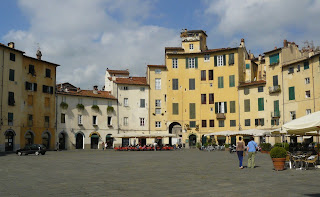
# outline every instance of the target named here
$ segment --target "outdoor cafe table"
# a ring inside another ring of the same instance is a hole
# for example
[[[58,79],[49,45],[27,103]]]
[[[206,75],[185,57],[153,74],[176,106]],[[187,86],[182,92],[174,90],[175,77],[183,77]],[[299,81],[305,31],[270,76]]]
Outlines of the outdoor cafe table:
[[[306,170],[306,163],[305,161],[308,156],[306,155],[296,155],[291,157],[293,158],[298,161],[299,161],[300,165],[300,168],[296,168],[296,164],[295,166],[296,170]]]

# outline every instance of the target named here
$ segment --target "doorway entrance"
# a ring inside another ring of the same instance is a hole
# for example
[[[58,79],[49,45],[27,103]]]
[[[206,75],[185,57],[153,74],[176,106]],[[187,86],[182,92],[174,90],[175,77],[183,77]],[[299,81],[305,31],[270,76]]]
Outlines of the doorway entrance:
[[[42,135],[42,143],[48,150],[50,147],[50,134],[48,132],[44,132]]]
[[[25,135],[25,145],[29,145],[34,143],[34,136],[32,132],[31,131],[27,131],[27,133]]]
[[[142,146],[146,145],[146,138],[139,138],[139,145]]]
[[[9,132],[8,130],[5,134],[5,151],[13,151],[14,147],[14,132],[9,130]]]
[[[182,128],[180,123],[176,122],[172,122],[169,126],[169,134],[177,134],[175,135],[177,136],[181,134],[182,134]],[[174,144],[176,144],[178,140],[177,137],[175,137],[173,140],[172,137],[169,137],[169,145],[172,146]]]
[[[231,136],[231,145],[236,145],[236,136]]]
[[[83,140],[84,136],[80,133],[79,132],[76,136],[76,149],[83,149]]]
[[[59,150],[65,150],[66,148],[66,134],[62,132],[59,134]]]
[[[129,146],[129,138],[122,138],[122,147],[126,147]]]
[[[100,136],[96,134],[92,134],[91,137],[91,149],[98,149],[99,137]]]
[[[112,149],[113,147],[113,143],[114,139],[111,135],[113,134],[108,134],[106,137],[106,141],[105,141],[107,144],[107,149]]]
[[[189,147],[193,147],[196,146],[196,135],[192,134],[189,136]]]

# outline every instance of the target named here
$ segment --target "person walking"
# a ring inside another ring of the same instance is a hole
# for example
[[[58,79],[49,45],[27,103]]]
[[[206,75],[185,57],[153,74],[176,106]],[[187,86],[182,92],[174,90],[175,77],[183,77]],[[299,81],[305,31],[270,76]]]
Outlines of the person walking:
[[[157,145],[156,139],[154,142],[154,151],[156,151]]]
[[[237,142],[236,149],[239,161],[239,168],[242,169],[243,169],[242,160],[243,162],[243,155],[245,147],[245,145],[243,141],[242,142],[242,137],[239,137],[239,141]]]
[[[107,150],[108,145],[106,141],[105,144],[105,150]]]
[[[102,147],[103,151],[105,148],[105,144],[106,143],[102,142]]]
[[[248,160],[248,168],[254,168],[255,166],[255,158],[256,150],[258,146],[256,142],[254,142],[254,138],[252,137],[251,136],[250,141],[247,146]]]

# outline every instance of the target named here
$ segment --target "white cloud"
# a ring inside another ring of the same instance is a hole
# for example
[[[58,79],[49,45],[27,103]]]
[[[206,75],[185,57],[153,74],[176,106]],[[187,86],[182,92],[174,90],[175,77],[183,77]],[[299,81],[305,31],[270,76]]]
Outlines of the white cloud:
[[[4,36],[4,40],[16,42],[16,47],[21,50],[25,51],[26,55],[35,57],[38,42],[43,55],[42,59],[62,65],[57,70],[57,82],[69,82],[85,88],[90,88],[96,84],[102,86],[104,82],[105,69],[129,69],[132,75],[145,76],[146,64],[164,64],[164,46],[177,46],[179,43],[178,33],[171,29],[155,26],[147,25],[143,25],[143,20],[149,16],[153,8],[152,2],[147,2],[140,0],[125,1],[123,0],[112,1],[98,0],[60,0],[54,1],[32,0],[20,0],[19,5],[21,9],[29,19],[30,27],[27,31],[17,30],[11,30],[8,34]]]
[[[320,30],[318,19],[320,18],[320,1],[310,0],[303,1],[297,0],[240,0],[219,0],[217,1],[205,1],[207,8],[204,13],[205,13],[206,17],[216,17],[219,23],[209,31],[214,35],[226,38],[225,40],[237,38],[240,41],[241,36],[245,38],[248,46],[254,49],[269,50],[276,46],[281,46],[284,39],[298,43],[303,44],[302,42],[306,40],[313,40],[315,44],[320,45],[320,37],[318,33]]]

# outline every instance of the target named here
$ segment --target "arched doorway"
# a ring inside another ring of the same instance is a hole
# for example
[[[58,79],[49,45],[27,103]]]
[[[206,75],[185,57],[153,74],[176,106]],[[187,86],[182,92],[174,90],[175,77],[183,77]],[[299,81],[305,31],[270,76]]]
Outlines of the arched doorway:
[[[5,151],[13,151],[14,147],[14,138],[15,134],[13,130],[7,130],[5,133]]]
[[[83,143],[84,135],[83,134],[79,132],[79,133],[76,134],[76,149],[83,149],[83,145],[84,147]]]
[[[107,147],[108,149],[112,149],[113,148],[113,144],[114,138],[113,139],[112,134],[108,134],[107,136],[106,134],[106,141],[105,142],[107,143]]]
[[[189,136],[189,147],[193,147],[196,146],[196,135],[192,134]]]
[[[25,145],[34,144],[34,133],[31,131],[27,131],[25,135]]]
[[[182,128],[180,123],[176,122],[172,122],[169,126],[169,134],[176,134],[176,136],[180,136],[182,133]],[[181,144],[181,140],[178,139],[181,139],[177,137],[171,138],[173,137],[169,137],[169,145],[177,144]]]
[[[98,149],[99,140],[100,136],[98,133],[93,133],[90,135],[91,141],[91,149]]]
[[[207,142],[207,137],[204,135],[202,135],[202,145],[206,144]]]
[[[58,134],[59,140],[59,150],[65,150],[66,148],[66,138],[67,136],[65,132],[60,132],[59,136]]]
[[[43,132],[42,137],[42,144],[48,149],[50,149],[50,141],[51,137],[49,132],[48,131],[44,131],[46,132]]]

